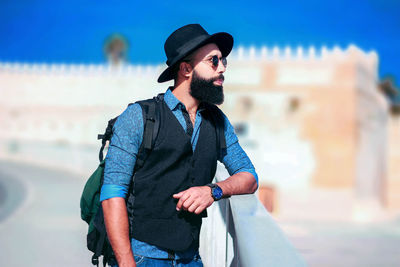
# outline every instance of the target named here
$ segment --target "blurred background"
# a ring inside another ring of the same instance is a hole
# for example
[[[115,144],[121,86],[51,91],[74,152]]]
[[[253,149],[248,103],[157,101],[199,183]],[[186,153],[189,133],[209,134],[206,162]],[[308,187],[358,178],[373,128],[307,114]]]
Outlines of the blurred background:
[[[97,165],[100,145],[96,135],[103,132],[108,120],[120,114],[130,102],[151,97],[166,90],[170,83],[157,84],[157,77],[166,68],[163,46],[166,39],[175,29],[190,23],[199,23],[210,33],[225,31],[231,33],[235,40],[234,49],[229,57],[224,88],[226,100],[221,107],[234,126],[240,142],[252,160],[259,176],[260,186],[256,195],[310,266],[400,266],[400,118],[399,69],[400,50],[399,21],[400,2],[395,0],[343,1],[202,1],[198,3],[175,1],[154,1],[150,4],[130,1],[38,1],[0,1],[0,260],[9,266],[88,266],[91,255],[86,249],[86,225],[79,217],[79,198],[86,180]]]

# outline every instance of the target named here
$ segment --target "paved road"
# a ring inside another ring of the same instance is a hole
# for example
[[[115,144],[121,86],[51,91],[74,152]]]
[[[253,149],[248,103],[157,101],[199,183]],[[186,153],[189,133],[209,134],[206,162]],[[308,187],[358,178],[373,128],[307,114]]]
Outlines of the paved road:
[[[91,255],[85,247],[86,226],[84,222],[80,220],[79,199],[85,180],[67,172],[63,172],[8,162],[0,161],[0,266],[43,266],[47,267],[86,266],[91,266],[90,259]],[[317,222],[314,218],[308,219],[296,216],[278,222],[295,246],[303,256],[310,267],[363,266],[395,267],[400,265],[400,218],[380,223],[363,225],[346,222],[329,223],[325,222]]]
[[[312,190],[309,194],[286,196],[282,204],[282,215],[279,219],[279,224],[302,255],[310,267],[334,267],[338,266],[355,267],[373,266],[380,267],[400,267],[400,217],[398,212],[386,210],[375,214],[373,221],[361,223],[353,220],[354,207],[354,199],[352,191],[346,190]]]
[[[302,255],[310,267],[335,267],[339,266],[354,267],[396,267],[400,266],[400,221],[394,221],[381,224],[359,225],[347,223],[324,223],[308,222],[303,224],[298,222],[293,224],[287,223],[281,225],[284,229],[291,226],[292,230],[286,231],[289,235],[290,240]],[[290,234],[296,232],[298,234]]]
[[[85,180],[70,173],[38,168],[32,166],[0,161],[0,208],[0,266],[47,266],[52,267],[57,266],[91,266],[90,259],[91,255],[86,248],[86,224],[80,219],[79,200]]]
[[[8,218],[16,209],[16,208],[20,206],[26,198],[26,189],[19,179],[16,179],[11,176],[5,174],[1,172],[1,167],[0,169],[0,224]]]

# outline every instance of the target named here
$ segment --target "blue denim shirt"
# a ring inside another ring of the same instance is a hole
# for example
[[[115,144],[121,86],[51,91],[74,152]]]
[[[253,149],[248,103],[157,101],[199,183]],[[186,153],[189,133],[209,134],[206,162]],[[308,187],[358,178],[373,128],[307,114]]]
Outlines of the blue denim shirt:
[[[128,107],[118,118],[114,125],[114,133],[107,153],[103,186],[102,185],[100,201],[115,197],[126,197],[132,177],[132,173],[136,162],[136,157],[143,138],[143,134],[144,128],[143,123],[142,110],[140,104],[133,104]],[[223,163],[230,175],[242,172],[248,172],[252,174],[258,183],[258,177],[250,160],[238,142],[238,139],[231,124],[224,114],[225,122],[225,127],[224,131],[226,140],[227,150],[218,160]],[[132,238],[132,247],[134,254],[148,257],[159,258],[168,258],[168,253],[159,247],[148,244]],[[186,132],[186,123],[182,111],[185,107],[173,94],[169,88],[164,95],[164,100],[183,128]],[[194,152],[199,136],[199,132],[202,119],[199,109],[196,114],[194,129],[191,141]],[[182,253],[177,253],[175,258],[190,258],[197,252],[197,248],[190,248]]]

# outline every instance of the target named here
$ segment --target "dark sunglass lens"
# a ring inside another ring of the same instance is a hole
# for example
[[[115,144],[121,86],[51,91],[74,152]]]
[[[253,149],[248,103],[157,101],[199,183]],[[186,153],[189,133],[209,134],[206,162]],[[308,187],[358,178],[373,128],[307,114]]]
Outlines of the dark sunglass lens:
[[[216,55],[212,57],[212,63],[214,67],[218,67],[219,61],[218,55],[217,57]]]
[[[221,60],[222,63],[225,68],[227,65],[227,58],[226,57],[222,57]]]

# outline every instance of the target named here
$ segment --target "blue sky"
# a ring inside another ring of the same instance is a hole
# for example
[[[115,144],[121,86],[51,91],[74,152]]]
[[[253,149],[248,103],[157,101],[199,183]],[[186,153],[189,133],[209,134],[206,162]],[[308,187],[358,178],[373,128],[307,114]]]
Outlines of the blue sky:
[[[338,45],[344,48],[353,43],[365,50],[376,50],[380,57],[380,76],[391,74],[400,79],[400,69],[398,65],[400,57],[400,1],[375,0],[337,1],[219,1],[142,1],[68,0],[51,1],[47,0],[0,0],[0,61],[75,63],[104,63],[102,48],[104,39],[112,33],[120,33],[126,36],[130,43],[130,62],[147,64],[160,63],[166,60],[163,49],[164,41],[173,30],[187,23],[200,23],[210,32],[227,31],[235,37],[235,45],[275,46],[323,46],[331,47]]]

